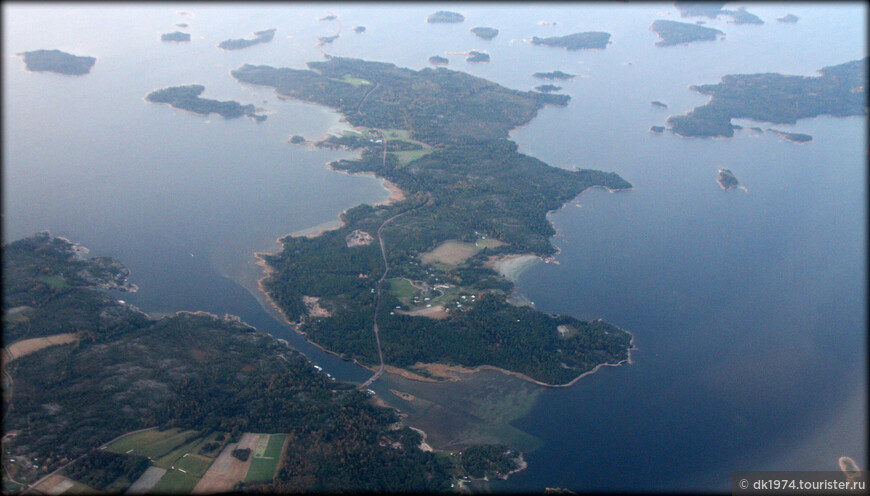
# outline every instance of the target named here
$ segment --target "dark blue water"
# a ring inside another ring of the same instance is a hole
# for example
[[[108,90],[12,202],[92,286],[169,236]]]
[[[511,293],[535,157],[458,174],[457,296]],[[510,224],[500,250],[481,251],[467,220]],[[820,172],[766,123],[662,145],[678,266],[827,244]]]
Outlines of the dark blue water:
[[[818,69],[866,56],[866,8],[860,4],[749,4],[747,9],[766,20],[762,27],[707,21],[727,33],[724,41],[660,48],[648,26],[655,18],[679,18],[672,4],[621,6],[579,4],[331,5],[136,4],[104,6],[4,6],[4,99],[3,236],[11,240],[45,228],[127,263],[140,290],[124,298],[149,312],[196,310],[236,314],[262,330],[284,338],[341,380],[363,380],[369,372],[314,348],[272,317],[257,296],[254,251],[274,250],[276,237],[334,220],[342,209],[387,197],[378,179],[330,173],[322,164],[348,154],[293,147],[284,141],[295,133],[313,140],[340,126],[337,115],[311,105],[277,100],[269,90],[237,84],[226,72],[245,63],[299,67],[322,56],[315,38],[335,34],[340,24],[317,20],[331,12],[339,16],[342,36],[326,48],[330,54],[380,60],[419,70],[431,55],[448,55],[453,67],[523,91],[543,83],[530,74],[558,69],[583,76],[559,84],[574,98],[566,109],[545,108],[532,123],[512,134],[522,151],[559,167],[577,166],[618,172],[636,187],[627,193],[590,190],[551,217],[558,230],[559,264],[537,264],[522,275],[518,288],[542,310],[608,320],[633,332],[638,346],[632,366],[604,369],[569,388],[545,390],[534,409],[516,425],[543,440],[544,446],[526,457],[531,466],[495,489],[538,490],[545,486],[590,490],[659,489],[728,489],[732,469],[837,469],[837,457],[847,455],[866,468],[866,119],[821,117],[775,128],[811,134],[815,141],[802,146],[744,132],[729,140],[690,140],[649,134],[649,127],[703,103],[705,98],[686,89],[689,84],[713,83],[728,73],[771,72],[811,75]],[[155,87],[204,83],[207,97],[255,103],[273,112],[265,123],[197,116],[141,101]],[[91,74],[80,78],[25,72],[15,52],[53,47],[99,59]],[[604,50],[571,52],[523,43],[523,39],[594,30],[612,32],[614,43]],[[273,27],[278,28],[274,42],[234,53],[216,49],[217,42]],[[427,25],[424,17],[442,7],[462,12],[468,20],[456,25]],[[721,191],[714,180],[718,167],[730,168],[748,191]],[[179,22],[190,23],[191,43],[174,45],[158,41]],[[493,62],[473,66],[456,52],[487,50]],[[477,40],[467,29],[483,25],[501,29],[494,41]],[[774,21],[788,12],[802,18],[792,26]],[[667,102],[668,111],[650,106],[652,99]],[[364,35],[351,32],[356,24],[368,27]]]

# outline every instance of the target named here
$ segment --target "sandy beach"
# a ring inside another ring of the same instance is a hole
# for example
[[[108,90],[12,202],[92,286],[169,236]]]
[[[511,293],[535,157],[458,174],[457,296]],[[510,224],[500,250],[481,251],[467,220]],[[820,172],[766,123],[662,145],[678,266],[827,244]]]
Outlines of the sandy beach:
[[[507,279],[515,283],[523,271],[543,260],[539,256],[532,254],[513,254],[500,257],[493,257],[484,265],[495,270]]]

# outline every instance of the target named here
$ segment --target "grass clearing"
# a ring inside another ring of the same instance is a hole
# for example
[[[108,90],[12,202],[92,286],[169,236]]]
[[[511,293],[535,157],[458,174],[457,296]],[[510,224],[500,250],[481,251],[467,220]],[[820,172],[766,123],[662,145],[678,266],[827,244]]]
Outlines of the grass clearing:
[[[349,74],[344,74],[341,79],[335,79],[335,80],[349,84],[353,86],[371,85],[372,83],[369,81],[361,78],[353,77]]]
[[[274,458],[254,458],[245,478],[245,482],[254,481],[269,481],[273,479],[277,467],[278,459]]]
[[[253,457],[264,457],[265,452],[269,441],[270,435],[266,434],[259,436],[256,446],[253,451]]]
[[[394,151],[389,153],[394,154],[399,161],[400,165],[404,167],[410,163],[432,152],[434,150],[424,148],[422,149],[402,151]]]
[[[145,449],[143,448],[165,441],[183,431],[179,428],[172,428],[163,431],[155,429],[137,433],[118,440],[107,446],[107,450],[117,453],[125,454],[132,449],[136,455],[151,456],[138,450]]]
[[[409,280],[404,278],[392,278],[387,280],[390,294],[398,298],[411,298],[419,289],[413,286]]]
[[[184,455],[175,462],[176,469],[183,469],[188,473],[198,477],[202,477],[212,463],[213,459],[191,453]]]
[[[490,249],[506,245],[507,244],[497,239],[493,238],[482,238],[475,241],[475,246],[481,249],[486,248],[490,248]]]
[[[432,250],[422,254],[420,257],[422,264],[430,264],[437,262],[450,266],[456,266],[463,262],[478,252],[479,248],[472,243],[468,243],[455,240],[450,240],[442,243]]]
[[[178,470],[169,470],[158,482],[151,491],[151,493],[174,494],[189,494],[199,481],[199,478],[192,475],[183,473]]]
[[[267,448],[264,456],[278,459],[282,456],[282,451],[287,435],[285,434],[274,434],[270,436]]]
[[[58,275],[49,276],[41,275],[36,277],[38,280],[48,285],[54,289],[62,289],[68,287],[66,280],[62,277]]]

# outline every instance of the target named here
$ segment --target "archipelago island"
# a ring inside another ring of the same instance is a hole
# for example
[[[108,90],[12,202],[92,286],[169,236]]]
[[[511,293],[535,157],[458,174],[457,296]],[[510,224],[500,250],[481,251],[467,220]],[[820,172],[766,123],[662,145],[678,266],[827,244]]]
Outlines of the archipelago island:
[[[554,47],[560,47],[572,51],[583,49],[605,49],[610,40],[611,34],[604,32],[581,32],[563,36],[541,38],[536,36],[531,39],[531,43],[537,45],[542,45]]]
[[[839,117],[867,115],[867,58],[819,69],[820,75],[815,77],[784,75],[775,73],[732,75],[725,75],[720,83],[690,86],[692,90],[711,97],[707,103],[684,115],[668,117],[667,122],[676,134],[686,137],[732,137],[736,128],[731,122],[731,118],[748,118],[757,121],[781,124],[793,124],[799,119],[828,115]],[[793,137],[797,140],[807,140],[804,135]]]
[[[475,27],[470,30],[473,34],[480,38],[488,40],[492,39],[498,35],[499,30],[494,28],[488,27]]]
[[[739,182],[732,172],[728,169],[724,168],[719,168],[718,173],[717,182],[723,190],[727,190],[736,188],[739,186]]]
[[[39,50],[24,52],[20,54],[23,58],[26,67],[28,71],[41,72],[53,72],[66,75],[81,75],[88,74],[96,61],[96,57],[78,56],[54,49],[56,50]]]
[[[438,11],[427,17],[427,23],[459,23],[464,21],[464,16],[458,13],[450,11]]]
[[[716,40],[718,35],[725,35],[722,31],[693,24],[667,20],[656,20],[651,24],[651,29],[658,34],[661,39],[655,43],[658,46],[670,46],[680,44],[685,44],[696,41],[711,41]]]
[[[161,40],[165,42],[189,42],[191,38],[190,34],[178,31],[170,33],[165,33],[161,35]]]
[[[425,444],[422,431],[410,428],[394,410],[377,406],[368,393],[350,384],[335,381],[282,341],[260,332],[231,315],[219,316],[203,312],[181,312],[155,319],[103,290],[108,289],[136,290],[123,263],[107,257],[86,258],[87,249],[45,231],[3,246],[3,409],[4,491],[55,494],[70,489],[79,494],[110,493],[207,493],[245,491],[274,493],[363,491],[370,492],[445,492],[462,477],[504,477],[524,466],[521,453],[502,445],[476,445],[457,453],[436,454]]]
[[[259,122],[266,119],[266,115],[257,114],[254,104],[243,105],[235,101],[221,101],[201,98],[199,95],[205,91],[205,87],[201,85],[185,85],[165,88],[153,91],[145,97],[146,101],[154,103],[164,103],[179,109],[206,115],[212,113],[216,113],[228,119],[247,116]]]
[[[259,255],[268,273],[260,285],[286,320],[318,346],[373,369],[375,380],[388,365],[431,377],[429,365],[493,367],[545,385],[566,385],[603,365],[628,361],[631,334],[601,320],[587,322],[568,316],[556,316],[508,303],[514,284],[497,272],[498,264],[524,254],[548,259],[557,252],[548,239],[556,233],[545,215],[592,186],[624,191],[632,186],[615,173],[555,168],[517,151],[517,145],[508,139],[509,131],[530,121],[544,104],[566,105],[569,96],[512,90],[486,80],[445,68],[412,70],[385,63],[333,57],[325,61],[308,63],[308,70],[245,65],[230,73],[242,83],[273,87],[280,95],[335,108],[355,130],[327,142],[360,152],[359,159],[330,162],[331,169],[354,173],[374,173],[402,192],[398,200],[377,206],[361,205],[341,213],[342,226],[313,237],[283,237],[281,252]]]
[[[254,38],[250,39],[229,39],[221,42],[218,47],[225,50],[237,50],[263,43],[269,42],[273,40],[276,29],[275,28],[254,32]]]

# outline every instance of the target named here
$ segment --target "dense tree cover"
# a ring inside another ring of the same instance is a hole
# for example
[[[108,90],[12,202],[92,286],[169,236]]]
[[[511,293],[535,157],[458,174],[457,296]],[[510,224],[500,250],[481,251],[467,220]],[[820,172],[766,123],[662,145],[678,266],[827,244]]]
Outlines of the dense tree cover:
[[[739,186],[739,182],[732,172],[728,169],[723,168],[718,170],[718,177],[717,181],[722,189],[731,189],[735,188]]]
[[[461,471],[474,479],[506,477],[509,472],[518,469],[520,460],[519,453],[504,445],[480,445],[467,448],[460,453],[460,463]]]
[[[255,31],[253,39],[230,39],[222,41],[218,46],[225,50],[236,50],[245,48],[259,44],[269,42],[273,40],[276,29],[275,28],[256,32]]]
[[[471,29],[471,32],[478,37],[484,39],[488,40],[492,39],[498,35],[499,31],[498,29],[489,27],[476,27]]]
[[[279,94],[335,108],[354,126],[384,129],[410,129],[413,139],[432,145],[472,138],[480,139],[507,138],[510,129],[528,122],[545,103],[565,105],[568,97],[549,98],[545,95],[508,89],[489,81],[445,68],[427,68],[417,71],[397,67],[393,64],[334,57],[326,61],[308,63],[310,70],[245,65],[231,72],[238,81],[274,87]],[[374,83],[370,85],[354,85],[346,81],[345,77],[360,79]]]
[[[563,72],[558,70],[556,71],[546,73],[542,72],[533,73],[533,77],[541,79],[547,79],[554,80],[552,79],[563,80],[568,80],[572,79],[576,77],[576,75]]]
[[[821,69],[820,76],[813,77],[772,74],[725,75],[719,84],[690,86],[694,91],[711,96],[710,101],[685,115],[669,117],[668,123],[676,133],[682,136],[733,136],[732,118],[748,118],[758,121],[794,124],[797,120],[826,114],[836,116],[866,115],[867,102],[866,77],[867,58]]]
[[[684,44],[695,41],[708,40],[715,40],[718,35],[724,35],[722,31],[715,29],[688,23],[666,20],[656,20],[651,24],[651,29],[657,33],[661,39],[655,44],[659,46],[667,46],[679,44]]]
[[[314,369],[303,356],[230,316],[222,318],[203,313],[185,313],[154,320],[132,309],[139,317],[135,327],[104,333],[85,324],[101,320],[90,313],[103,313],[115,307],[85,305],[74,298],[78,293],[56,292],[44,303],[39,297],[44,288],[37,287],[28,295],[15,296],[32,302],[36,312],[53,303],[63,314],[81,315],[85,321],[80,342],[50,347],[16,359],[6,366],[14,384],[10,401],[4,403],[4,429],[19,431],[4,447],[14,459],[40,461],[15,473],[18,480],[31,481],[82,455],[87,455],[66,470],[69,476],[98,489],[122,492],[146,467],[140,458],[108,453],[95,448],[128,431],[156,425],[198,430],[197,437],[219,430],[235,440],[244,432],[289,433],[291,460],[275,481],[275,487],[346,490],[422,491],[446,489],[450,475],[432,454],[418,450],[419,435],[398,425],[395,411],[371,406],[366,395],[349,385],[336,383]],[[8,269],[3,283],[12,288],[31,288],[19,279],[73,273],[80,260],[67,258],[70,243],[43,235],[11,244],[3,250]],[[34,329],[37,336],[50,333]],[[78,288],[98,295],[96,290]]]
[[[538,91],[547,93],[552,92],[558,91],[562,89],[562,87],[550,84],[545,84],[547,85],[542,85],[535,87],[535,90]]]
[[[83,75],[89,73],[97,58],[85,56],[76,56],[56,49],[54,50],[39,50],[24,52],[22,53],[26,67],[31,71],[46,71],[69,75]]]
[[[146,96],[146,100],[153,103],[164,103],[176,108],[202,114],[216,113],[227,119],[240,117],[244,115],[251,117],[258,121],[265,120],[266,115],[257,115],[253,104],[243,105],[235,101],[222,101],[200,98],[199,95],[204,92],[205,88],[202,84],[170,87],[153,91]]]
[[[176,32],[161,34],[161,40],[165,42],[190,42],[190,34],[178,31],[174,31]]]
[[[90,487],[102,491],[119,492],[135,482],[147,469],[151,463],[147,457],[136,455],[122,455],[103,450],[93,450],[83,457],[63,470],[64,475],[85,484]]]
[[[458,13],[450,11],[437,11],[427,17],[427,23],[458,23],[464,21],[464,16]]]
[[[432,56],[428,59],[431,64],[436,65],[441,65],[445,66],[449,64],[449,59],[446,59],[448,58],[436,55]]]
[[[244,66],[232,73],[238,80],[275,87],[279,93],[335,107],[352,123],[377,128],[366,133],[327,138],[321,145],[359,150],[359,159],[333,161],[331,168],[352,172],[371,172],[396,184],[405,192],[406,200],[389,206],[352,208],[343,215],[343,226],[314,238],[283,238],[283,251],[263,258],[274,270],[264,284],[271,297],[314,343],[372,366],[379,362],[372,327],[380,277],[385,269],[379,243],[348,248],[345,240],[353,230],[382,234],[391,277],[404,277],[431,285],[445,282],[463,287],[463,291],[490,295],[468,311],[456,312],[443,321],[390,313],[390,309],[402,303],[382,293],[379,325],[386,362],[404,367],[418,362],[441,362],[473,366],[487,364],[518,371],[543,381],[563,383],[602,362],[623,360],[629,335],[613,327],[571,321],[581,333],[560,341],[556,320],[529,309],[515,309],[504,301],[513,284],[483,265],[489,255],[516,253],[554,254],[549,238],[556,233],[545,216],[590,186],[626,189],[631,185],[616,174],[590,170],[568,170],[550,167],[537,159],[518,153],[516,144],[504,138],[508,130],[531,119],[544,100],[567,102],[567,96],[513,91],[463,73],[441,69],[414,71],[383,63],[333,58],[325,62],[309,62],[310,71]],[[482,234],[506,243],[497,249],[489,249],[454,267],[422,267],[418,257],[446,240],[474,241]],[[410,142],[382,139],[384,128],[408,129],[415,139],[432,147],[426,154],[403,165],[392,152],[409,149]],[[330,312],[331,317],[308,318],[303,296],[319,297],[319,305]],[[347,78],[369,81],[372,85],[351,85]]]
[[[755,15],[750,13],[742,6],[736,10],[727,10],[722,8],[726,2],[699,2],[677,1],[673,4],[680,12],[682,17],[691,17],[704,16],[712,19],[722,15],[731,17],[734,24],[763,24],[763,21]]]
[[[565,48],[571,51],[583,49],[605,49],[610,40],[611,34],[604,32],[581,32],[563,36],[542,38],[535,36],[531,39],[531,44]]]
[[[468,51],[468,55],[466,59],[467,62],[476,63],[484,63],[490,61],[490,55],[486,53],[473,50],[469,52]]]
[[[4,311],[3,336],[5,342],[10,343],[24,339],[71,332],[79,332],[83,339],[99,340],[143,326],[146,321],[140,312],[119,303],[109,295],[93,288],[106,288],[134,290],[135,286],[128,282],[129,270],[117,261],[105,257],[83,258],[77,246],[62,238],[53,237],[46,231],[3,246],[3,307]]]

